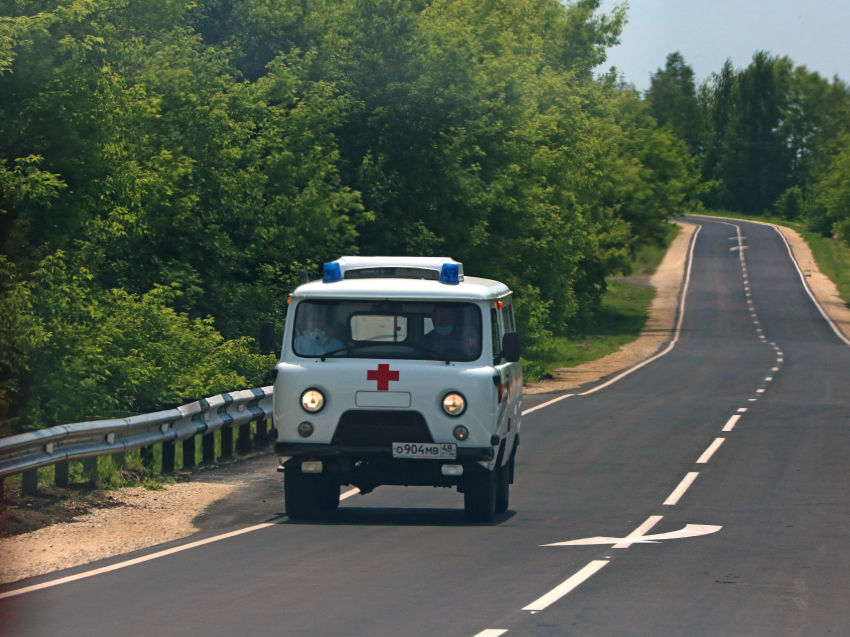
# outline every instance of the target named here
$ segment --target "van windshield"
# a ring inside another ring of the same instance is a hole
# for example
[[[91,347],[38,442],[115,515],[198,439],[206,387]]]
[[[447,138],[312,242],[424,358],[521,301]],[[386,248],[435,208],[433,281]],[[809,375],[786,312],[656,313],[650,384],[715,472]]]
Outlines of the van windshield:
[[[473,303],[425,302],[385,302],[345,300],[341,301],[310,300],[300,302],[296,309],[292,346],[293,353],[301,357],[320,357],[427,359],[466,362],[479,359],[482,349],[482,325],[481,310]]]

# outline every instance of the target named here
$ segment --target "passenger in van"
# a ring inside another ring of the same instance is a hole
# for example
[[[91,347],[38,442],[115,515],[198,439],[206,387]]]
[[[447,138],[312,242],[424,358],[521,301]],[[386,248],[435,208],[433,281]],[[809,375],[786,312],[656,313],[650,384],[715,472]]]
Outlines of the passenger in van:
[[[477,329],[471,326],[463,327],[462,310],[450,304],[441,304],[434,307],[432,317],[434,328],[423,337],[421,345],[432,352],[450,358],[459,358],[466,359],[476,356],[480,351],[480,335]]]
[[[296,327],[296,333],[301,334],[295,339],[294,350],[296,354],[304,356],[319,356],[343,348],[343,342],[327,333],[333,328],[328,325],[326,307],[308,302],[300,305],[298,315],[298,323]]]

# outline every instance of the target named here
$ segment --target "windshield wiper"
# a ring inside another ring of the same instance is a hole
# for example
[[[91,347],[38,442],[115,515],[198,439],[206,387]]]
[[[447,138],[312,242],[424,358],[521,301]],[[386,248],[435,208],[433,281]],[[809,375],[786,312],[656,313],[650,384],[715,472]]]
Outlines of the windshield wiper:
[[[376,342],[370,343],[359,343],[328,352],[320,356],[322,362],[325,362],[326,357],[332,356],[338,353],[369,347],[391,345],[399,345],[411,348],[429,355],[434,360],[444,360],[447,364],[451,363],[446,358],[428,349],[418,345],[410,343]]]

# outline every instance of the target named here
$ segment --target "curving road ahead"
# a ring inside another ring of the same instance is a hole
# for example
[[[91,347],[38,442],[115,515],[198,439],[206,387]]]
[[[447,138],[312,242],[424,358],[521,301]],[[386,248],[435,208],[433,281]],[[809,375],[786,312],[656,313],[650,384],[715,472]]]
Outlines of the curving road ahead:
[[[510,510],[493,525],[469,525],[463,521],[462,496],[445,490],[382,487],[365,496],[347,497],[333,523],[298,524],[260,512],[232,517],[239,525],[204,531],[187,540],[0,588],[0,635],[28,635],[381,636],[682,635],[846,635],[850,617],[850,352],[812,302],[780,234],[768,226],[693,217],[702,227],[695,239],[685,311],[677,344],[669,353],[596,392],[566,398],[526,414]],[[121,563],[137,557],[140,562],[42,589],[39,585]],[[215,540],[145,561],[146,557],[206,540]],[[527,398],[527,410],[555,396]],[[236,529],[247,532],[221,539],[220,534]]]

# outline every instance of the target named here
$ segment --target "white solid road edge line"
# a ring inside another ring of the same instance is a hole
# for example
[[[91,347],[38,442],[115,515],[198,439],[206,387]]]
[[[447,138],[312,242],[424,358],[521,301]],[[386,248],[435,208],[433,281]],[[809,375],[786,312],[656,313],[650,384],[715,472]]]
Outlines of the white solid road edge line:
[[[727,432],[732,430],[738,421],[741,417],[741,415],[733,415],[728,421],[724,427],[723,427],[722,431]]]
[[[193,542],[169,549],[89,571],[39,584],[3,592],[0,592],[0,599],[11,597],[98,575],[180,552],[222,540],[237,536],[279,524],[289,518],[283,517],[273,522],[260,524]],[[359,493],[359,489],[352,489],[340,495],[340,501]]]
[[[214,542],[273,526],[287,518],[269,523],[264,523],[186,544],[108,566],[39,584],[0,593],[0,599],[6,598],[78,580],[109,572],[162,557]]]
[[[665,355],[671,351],[678,341],[685,312],[685,305],[691,274],[693,262],[693,253],[697,238],[702,226],[698,224],[693,224],[697,226],[691,240],[688,258],[688,264],[686,272],[685,280],[681,295],[681,300],[678,311],[678,318],[674,333],[674,337],[667,347],[662,351],[643,362],[629,369],[603,384],[580,394],[582,396],[588,395],[596,392],[618,381],[624,377],[651,363]]]
[[[527,414],[550,405],[566,398],[574,396],[574,394],[566,394],[559,397],[536,406],[528,409],[520,413],[524,416]]]
[[[698,464],[704,464],[708,462],[708,461],[720,446],[725,442],[725,438],[716,438],[706,450],[699,458],[696,462]]]
[[[819,301],[813,293],[794,255],[789,242],[781,231],[778,226],[771,224],[766,224],[772,226],[780,236],[785,244],[792,261],[799,275],[805,290],[823,317],[827,322],[835,333],[846,345],[850,346],[850,341],[827,313]]]
[[[548,593],[538,599],[525,607],[521,610],[534,611],[538,611],[544,609],[570,592],[605,566],[609,562],[606,560],[594,560],[568,579]]]
[[[663,505],[676,505],[680,499],[695,480],[699,474],[698,472],[689,472],[680,483],[663,503]]]

